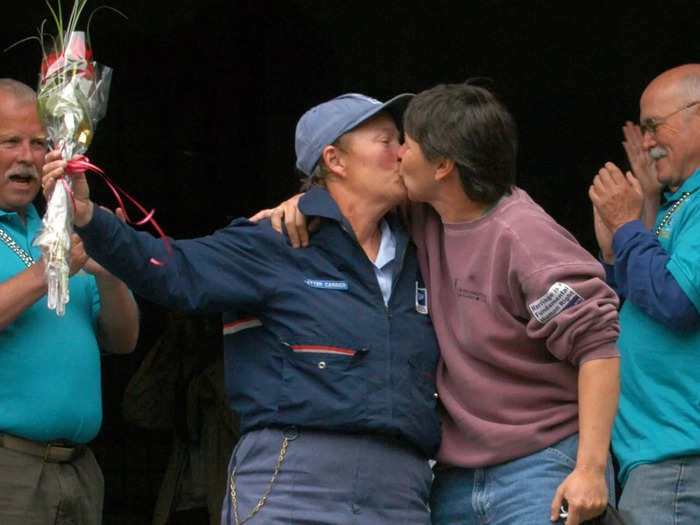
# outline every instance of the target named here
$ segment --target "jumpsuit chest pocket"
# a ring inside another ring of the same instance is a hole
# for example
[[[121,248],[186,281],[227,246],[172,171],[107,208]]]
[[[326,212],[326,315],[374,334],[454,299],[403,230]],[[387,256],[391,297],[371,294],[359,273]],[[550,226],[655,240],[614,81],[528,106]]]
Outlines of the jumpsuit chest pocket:
[[[282,341],[282,388],[279,410],[303,425],[326,427],[341,426],[349,421],[360,422],[367,416],[367,384],[369,348],[339,344],[324,344],[317,341],[287,341]]]

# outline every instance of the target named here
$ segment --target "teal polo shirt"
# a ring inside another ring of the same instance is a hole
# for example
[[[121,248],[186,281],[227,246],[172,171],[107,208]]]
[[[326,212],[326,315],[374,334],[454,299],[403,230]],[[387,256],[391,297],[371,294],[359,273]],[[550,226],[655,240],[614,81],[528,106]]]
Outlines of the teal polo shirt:
[[[631,470],[638,465],[656,462],[679,456],[700,454],[700,327],[684,331],[675,331],[654,320],[629,300],[624,303],[620,313],[621,330],[618,345],[621,355],[621,389],[619,407],[613,431],[613,450],[620,463],[620,480],[624,484]],[[695,307],[700,311],[700,190],[700,168],[674,193],[665,193],[665,200],[658,213],[654,231],[685,192],[692,192],[668,218],[658,236],[660,244],[670,256],[666,267]]]
[[[69,280],[70,299],[63,317],[59,317],[46,307],[46,295],[40,299],[0,333],[0,431],[30,439],[44,441],[63,439],[83,444],[95,437],[100,427],[102,416],[100,357],[96,336],[96,330],[100,304],[95,278],[81,270]],[[17,214],[0,211],[0,227],[37,261],[40,257],[40,248],[31,245],[36,233],[41,226],[41,220],[34,207],[29,206],[26,228]],[[0,240],[0,282],[4,282],[26,269],[25,263],[5,244]]]

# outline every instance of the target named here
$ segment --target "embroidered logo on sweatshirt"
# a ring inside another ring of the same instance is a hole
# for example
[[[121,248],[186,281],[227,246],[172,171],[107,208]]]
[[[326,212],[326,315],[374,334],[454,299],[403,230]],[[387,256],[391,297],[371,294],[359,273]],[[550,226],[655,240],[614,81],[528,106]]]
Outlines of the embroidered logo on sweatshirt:
[[[473,289],[474,281],[473,277],[470,276],[470,280],[468,281],[461,279],[454,279],[453,283],[455,292],[457,296],[476,301],[486,302],[485,295]]]
[[[532,314],[540,323],[545,324],[561,312],[584,301],[583,298],[567,284],[559,282],[555,282],[543,296],[528,305]]]

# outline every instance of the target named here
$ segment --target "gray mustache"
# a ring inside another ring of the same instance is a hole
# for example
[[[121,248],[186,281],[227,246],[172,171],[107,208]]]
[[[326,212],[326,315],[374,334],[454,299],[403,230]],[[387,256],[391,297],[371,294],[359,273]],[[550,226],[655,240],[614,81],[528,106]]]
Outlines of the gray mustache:
[[[649,152],[650,157],[655,161],[659,159],[667,156],[668,154],[667,150],[664,148],[657,146],[658,147],[653,147]]]
[[[4,174],[4,180],[7,181],[13,176],[18,176],[31,177],[34,181],[39,181],[39,177],[38,173],[34,167],[21,170],[10,170]]]

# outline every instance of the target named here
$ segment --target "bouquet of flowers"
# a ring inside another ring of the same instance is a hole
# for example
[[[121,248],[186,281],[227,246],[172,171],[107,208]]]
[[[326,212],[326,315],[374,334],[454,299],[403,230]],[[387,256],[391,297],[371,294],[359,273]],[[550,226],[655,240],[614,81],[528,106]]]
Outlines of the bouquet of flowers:
[[[58,36],[53,38],[53,53],[47,54],[42,26],[39,37],[43,56],[37,96],[38,115],[45,125],[50,144],[62,150],[64,159],[70,159],[75,155],[82,155],[91,143],[97,121],[103,117],[106,110],[112,70],[93,61],[89,40],[89,35],[75,29],[79,17],[88,0],[75,0],[67,26],[64,31],[60,0],[56,9],[46,0],[58,29]],[[58,316],[63,316],[69,297],[68,286],[73,210],[71,182],[68,176],[62,179],[48,199],[42,230],[34,241],[41,249],[46,268],[46,277],[48,286],[47,299],[48,308],[55,310]],[[86,162],[70,162],[66,171],[85,171]]]

